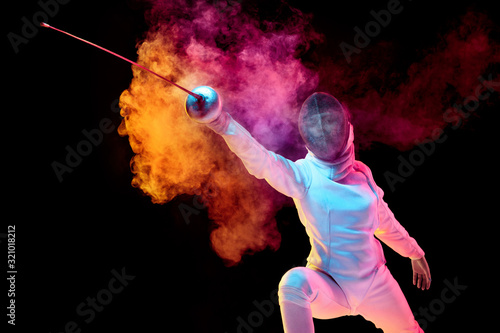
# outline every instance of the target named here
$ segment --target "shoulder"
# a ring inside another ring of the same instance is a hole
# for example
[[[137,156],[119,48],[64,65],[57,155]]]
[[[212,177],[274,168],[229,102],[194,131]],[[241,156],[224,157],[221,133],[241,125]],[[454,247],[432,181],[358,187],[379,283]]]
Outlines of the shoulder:
[[[300,177],[300,181],[304,184],[305,190],[304,196],[307,193],[312,183],[314,165],[311,161],[306,158],[302,158],[295,161],[294,164],[297,169],[298,173],[296,176]]]
[[[376,191],[380,198],[382,198],[384,194],[383,190],[378,186],[374,179],[371,169],[364,163],[360,161],[356,160],[355,160],[353,164],[353,168],[357,171],[361,172],[366,175],[366,176],[374,189]]]
[[[357,171],[359,171],[364,173],[370,176],[371,179],[373,179],[372,173],[370,168],[364,163],[358,160],[355,160],[353,164],[353,168]]]
[[[310,177],[312,173],[312,168],[313,170],[314,166],[308,159],[304,158],[297,160],[294,163],[296,166],[300,171],[302,173],[307,177],[309,178]]]

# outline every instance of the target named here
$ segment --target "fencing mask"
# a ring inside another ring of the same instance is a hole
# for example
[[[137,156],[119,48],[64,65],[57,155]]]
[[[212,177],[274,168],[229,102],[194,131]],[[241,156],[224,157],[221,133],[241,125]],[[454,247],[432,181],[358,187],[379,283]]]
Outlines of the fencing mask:
[[[343,152],[347,145],[350,129],[349,116],[347,112],[336,98],[329,94],[325,93],[314,93],[306,99],[302,106],[300,111],[298,124],[300,133],[308,149],[318,158],[327,162],[335,162]]]

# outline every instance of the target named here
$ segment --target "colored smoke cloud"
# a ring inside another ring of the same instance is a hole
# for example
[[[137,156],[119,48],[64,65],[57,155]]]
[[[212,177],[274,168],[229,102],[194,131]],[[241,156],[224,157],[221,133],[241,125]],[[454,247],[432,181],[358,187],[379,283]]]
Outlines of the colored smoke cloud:
[[[267,148],[294,160],[304,156],[305,151],[297,129],[297,117],[301,103],[312,92],[318,90],[330,92],[343,102],[353,115],[357,145],[366,150],[374,140],[401,149],[407,149],[428,136],[435,127],[445,127],[442,114],[459,96],[471,95],[478,78],[490,64],[499,61],[499,47],[488,38],[492,26],[483,14],[469,13],[463,17],[459,25],[444,36],[441,43],[402,73],[390,73],[390,45],[386,43],[371,46],[370,52],[365,50],[348,65],[339,53],[338,61],[329,55],[320,55],[317,66],[306,66],[300,57],[313,45],[321,43],[324,37],[311,27],[311,16],[282,3],[274,20],[264,19],[238,2],[175,1],[149,0],[146,16],[150,29],[138,47],[138,62],[189,89],[205,84],[216,89],[222,98],[226,110],[241,123]],[[243,256],[269,248],[275,250],[279,248],[281,238],[273,216],[288,201],[263,181],[258,180],[248,174],[239,159],[231,152],[219,136],[188,118],[184,111],[185,93],[139,69],[133,68],[134,79],[120,98],[121,113],[124,118],[119,129],[120,135],[127,135],[135,155],[132,160],[133,184],[149,196],[154,203],[163,204],[182,194],[201,194],[214,226],[210,237],[213,250],[229,265],[237,264]],[[369,65],[372,57],[378,57],[378,66]]]
[[[326,59],[322,65],[320,87],[331,92],[347,105],[353,115],[357,146],[366,150],[375,141],[403,150],[411,149],[416,143],[431,137],[431,132],[437,128],[445,128],[448,124],[442,115],[455,104],[461,104],[466,96],[474,95],[479,76],[492,72],[492,65],[500,63],[500,44],[491,35],[498,34],[498,27],[483,13],[468,11],[465,15],[449,23],[449,30],[439,37],[439,42],[428,50],[419,50],[422,55],[403,72],[395,71],[392,65],[398,63],[396,46],[388,42],[381,42],[376,45],[370,45],[370,51],[363,50],[359,56],[353,57],[352,63],[348,66],[341,60]]]
[[[225,109],[246,126],[263,145],[275,151],[290,146],[290,133],[296,132],[296,119],[299,106],[297,95],[302,99],[317,86],[318,75],[302,65],[300,59],[294,56],[297,48],[307,48],[310,41],[319,40],[321,36],[308,29],[308,17],[297,12],[288,23],[262,22],[248,14],[243,13],[238,2],[223,9],[203,1],[153,1],[147,15],[150,27],[146,37],[138,48],[138,62],[189,89],[202,85],[214,86],[222,98]],[[276,211],[283,206],[284,198],[265,183],[249,175],[238,158],[232,154],[219,136],[188,118],[184,111],[185,93],[134,67],[134,77],[130,86],[121,96],[120,104],[124,118],[119,130],[121,135],[127,135],[135,155],[132,160],[133,184],[150,196],[155,203],[164,203],[181,194],[194,194],[200,192],[208,208],[209,216],[216,226],[211,235],[211,242],[216,253],[230,265],[239,262],[243,254],[256,252],[266,248],[277,249],[281,240],[274,218]]]

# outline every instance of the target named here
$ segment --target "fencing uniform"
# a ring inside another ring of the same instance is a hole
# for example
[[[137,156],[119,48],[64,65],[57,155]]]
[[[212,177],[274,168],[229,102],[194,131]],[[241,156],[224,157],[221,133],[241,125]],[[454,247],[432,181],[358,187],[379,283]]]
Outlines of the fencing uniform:
[[[324,319],[360,314],[388,333],[423,332],[416,321],[399,286],[385,265],[385,260],[380,240],[404,257],[419,259],[425,255],[416,242],[398,222],[383,199],[383,192],[376,184],[369,168],[364,163],[354,160],[353,129],[346,117],[345,125],[331,124],[332,120],[338,122],[342,114],[331,116],[331,112],[343,112],[340,104],[336,105],[332,95],[323,94],[306,100],[299,116],[299,128],[309,150],[305,158],[294,162],[265,149],[239,124],[225,112],[208,126],[223,137],[229,147],[242,161],[249,173],[260,179],[264,179],[277,190],[293,199],[300,219],[310,240],[311,250],[306,267],[293,268],[284,275],[278,288],[285,333],[305,333],[314,331],[312,317]],[[322,140],[332,140],[328,132],[336,132],[336,147],[328,148]]]

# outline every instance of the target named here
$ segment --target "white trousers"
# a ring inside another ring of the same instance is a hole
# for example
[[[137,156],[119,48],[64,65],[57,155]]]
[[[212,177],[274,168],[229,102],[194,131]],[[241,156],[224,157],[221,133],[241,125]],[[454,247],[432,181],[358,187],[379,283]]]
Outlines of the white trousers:
[[[372,322],[386,333],[414,333],[423,332],[414,318],[405,297],[396,281],[384,264],[376,272],[373,282],[366,295],[355,309],[351,309],[344,292],[332,277],[323,272],[318,271],[305,267],[297,267],[290,270],[283,276],[279,286],[279,299],[285,333],[314,333],[313,318],[324,319],[336,318],[347,315],[361,315],[367,320]]]

